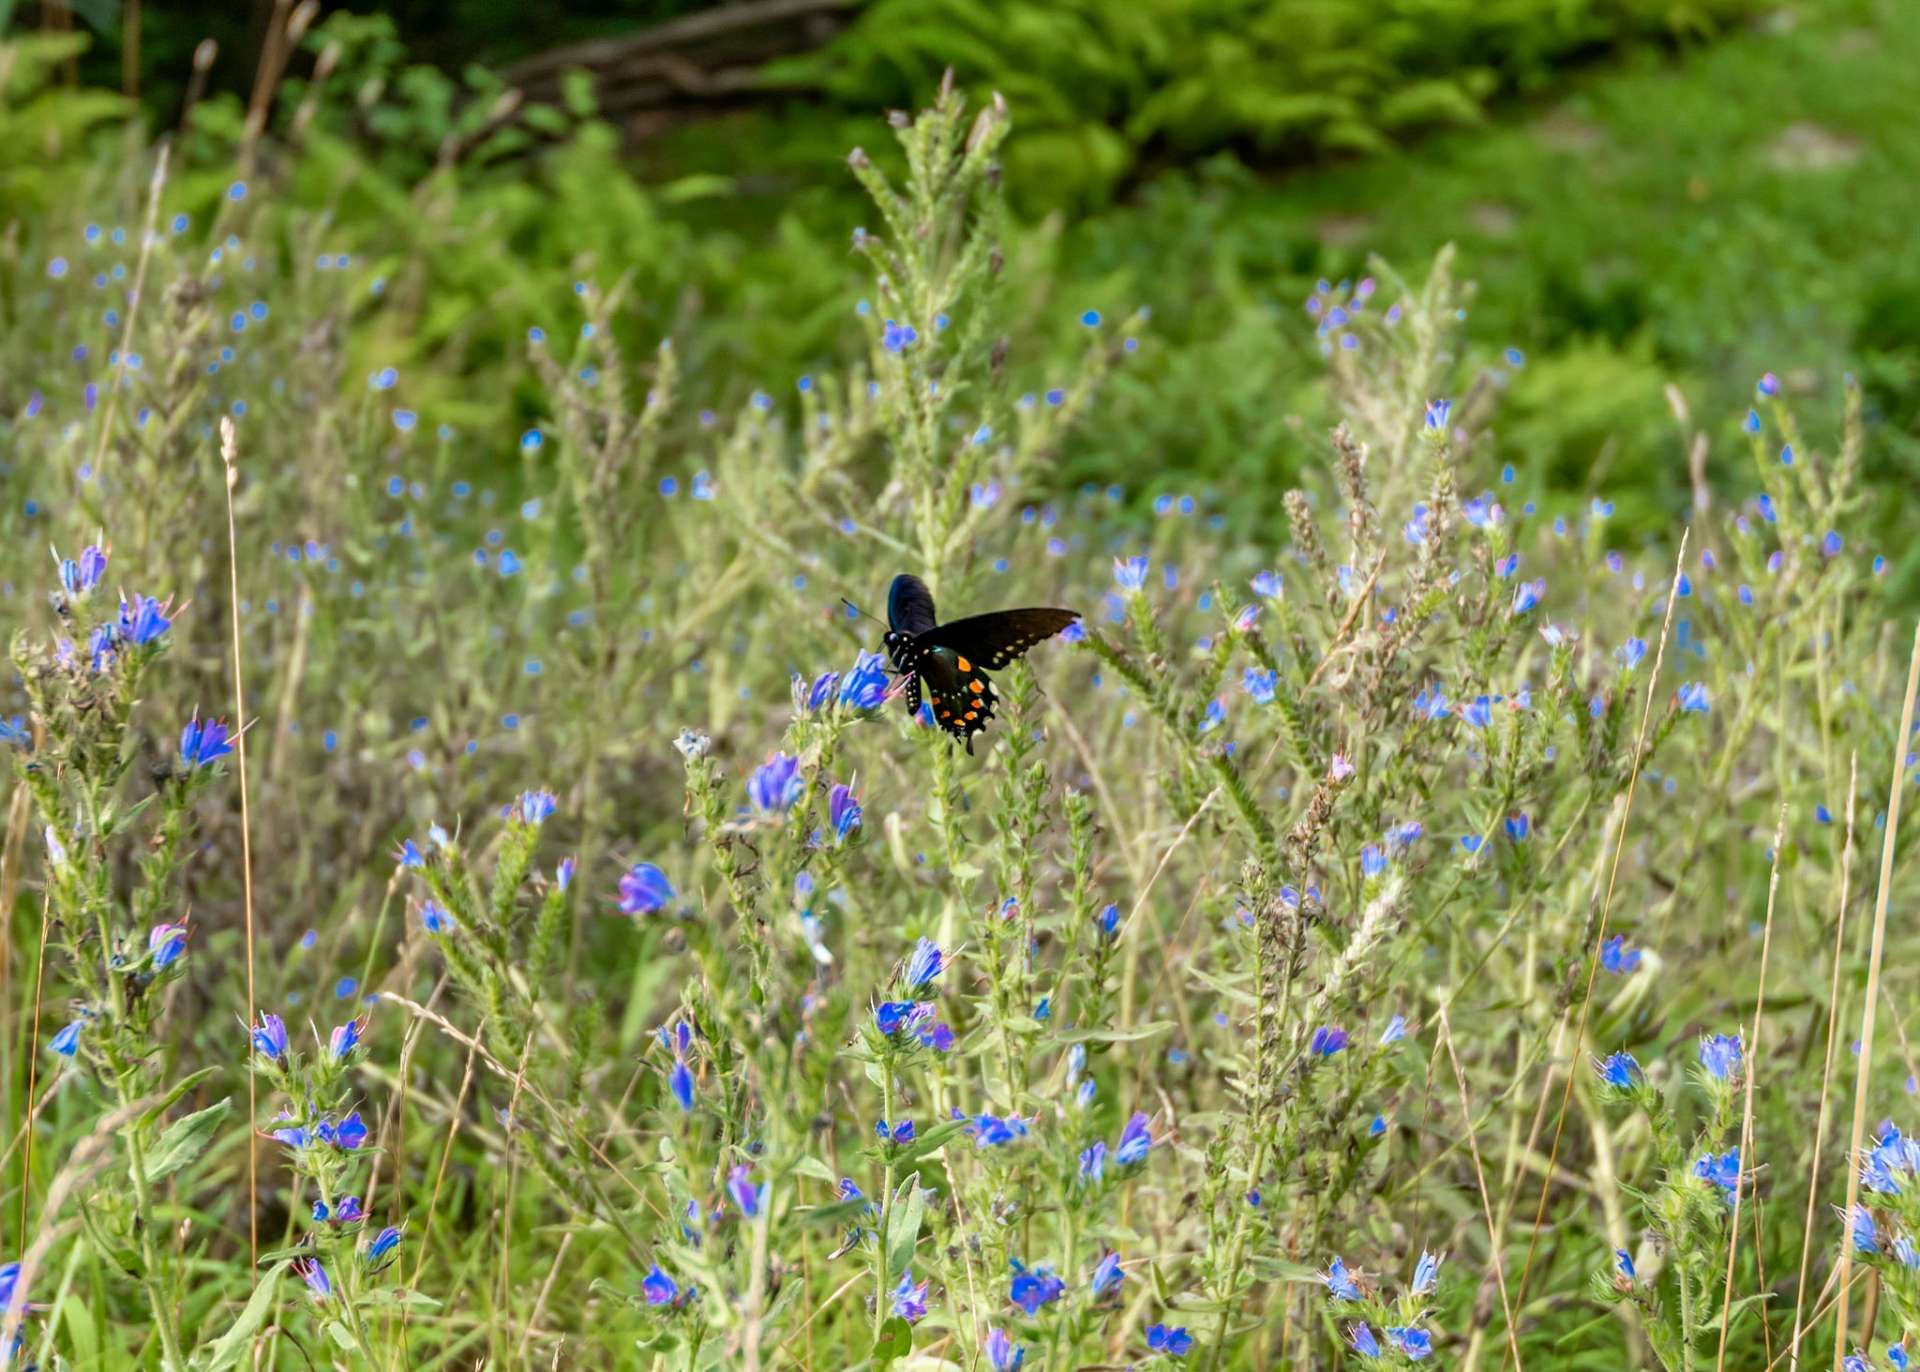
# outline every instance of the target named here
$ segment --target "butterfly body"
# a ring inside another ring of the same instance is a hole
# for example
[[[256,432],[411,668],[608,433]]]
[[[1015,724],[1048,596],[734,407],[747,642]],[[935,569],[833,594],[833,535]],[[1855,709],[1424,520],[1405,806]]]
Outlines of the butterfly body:
[[[1076,611],[1053,608],[1031,608],[1007,610],[938,624],[930,591],[918,578],[904,573],[893,580],[888,599],[888,631],[882,641],[895,670],[909,677],[905,700],[910,714],[919,711],[923,688],[937,725],[973,752],[972,739],[993,719],[998,699],[989,673],[1004,668],[1039,642],[1065,629],[1079,617]]]

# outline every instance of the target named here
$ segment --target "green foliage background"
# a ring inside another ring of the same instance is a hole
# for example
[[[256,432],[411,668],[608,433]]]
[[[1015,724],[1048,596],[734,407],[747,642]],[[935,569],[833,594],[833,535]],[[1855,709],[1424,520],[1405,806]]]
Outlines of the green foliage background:
[[[1452,241],[1483,290],[1468,332],[1487,357],[1523,348],[1498,442],[1534,498],[1575,508],[1604,485],[1619,487],[1625,517],[1648,528],[1685,507],[1685,474],[1661,396],[1671,382],[1699,414],[1731,426],[1744,408],[1744,378],[1772,368],[1826,421],[1843,372],[1863,380],[1873,430],[1868,479],[1902,484],[1920,477],[1920,252],[1907,213],[1920,136],[1905,111],[1904,78],[1920,60],[1920,14],[1891,0],[1841,0],[1762,11],[1740,0],[1681,5],[1545,0],[1469,3],[1171,0],[1135,5],[877,0],[828,48],[770,69],[768,83],[818,92],[681,124],[633,149],[595,117],[592,83],[576,80],[563,107],[488,126],[499,79],[467,63],[672,16],[674,4],[570,8],[563,23],[530,28],[494,5],[407,6],[376,19],[333,13],[306,44],[341,49],[300,156],[276,191],[290,214],[329,211],[334,245],[406,262],[415,326],[362,341],[366,355],[423,364],[472,417],[526,399],[486,378],[585,272],[631,272],[641,330],[674,332],[690,343],[689,385],[718,408],[840,357],[854,267],[843,234],[862,212],[856,186],[816,174],[871,132],[871,110],[923,100],[947,63],[978,98],[998,89],[1017,115],[1005,170],[1019,225],[1006,247],[1016,335],[1044,344],[1009,361],[1038,387],[1072,355],[1080,309],[1151,312],[1142,357],[1066,455],[1061,482],[1123,482],[1132,495],[1231,489],[1234,517],[1268,524],[1306,436],[1325,427],[1310,393],[1314,340],[1298,305],[1316,281],[1360,274],[1370,252],[1413,263]],[[8,111],[14,149],[54,145],[88,165],[82,126],[117,112],[111,97],[83,89]],[[201,104],[183,148],[211,205],[241,125],[238,95]],[[53,177],[71,186],[75,165],[24,155],[7,175],[10,204],[75,220],[46,194]],[[296,61],[282,105],[297,108],[311,57]],[[178,14],[148,24],[179,33],[195,22]],[[167,118],[163,83],[148,118]]]

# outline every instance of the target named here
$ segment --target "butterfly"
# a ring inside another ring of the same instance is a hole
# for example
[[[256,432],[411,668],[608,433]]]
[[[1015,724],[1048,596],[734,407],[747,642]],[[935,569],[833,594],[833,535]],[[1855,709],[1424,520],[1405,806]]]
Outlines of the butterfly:
[[[909,713],[918,714],[923,683],[937,724],[973,754],[972,737],[984,730],[998,700],[988,672],[1003,669],[1038,643],[1064,630],[1081,616],[1075,611],[1057,608],[1019,608],[978,615],[941,624],[936,622],[934,601],[924,581],[904,573],[894,578],[888,594],[888,629],[883,643],[896,671],[909,677],[905,695]]]

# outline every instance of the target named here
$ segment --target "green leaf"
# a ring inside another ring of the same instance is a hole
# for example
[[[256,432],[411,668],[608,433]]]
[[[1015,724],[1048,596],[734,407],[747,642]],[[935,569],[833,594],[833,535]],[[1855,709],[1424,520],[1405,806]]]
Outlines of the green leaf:
[[[163,1099],[142,1114],[138,1122],[141,1127],[153,1124],[190,1091],[222,1069],[215,1067],[208,1067],[190,1074],[172,1086]]]
[[[889,1287],[910,1264],[926,1207],[926,1192],[919,1187],[916,1176],[907,1180],[895,1194],[887,1215],[885,1248],[887,1269],[886,1276]]]
[[[795,1163],[793,1170],[798,1174],[822,1181],[829,1185],[837,1184],[837,1177],[822,1161],[811,1156],[804,1156]]]
[[[148,1181],[157,1181],[190,1164],[206,1146],[230,1109],[231,1099],[223,1099],[213,1106],[175,1121],[165,1130],[147,1161]]]
[[[1125,1028],[1069,1030],[1057,1035],[1059,1041],[1067,1043],[1086,1042],[1106,1042],[1111,1043],[1130,1042],[1157,1036],[1175,1027],[1171,1021],[1157,1021]]]
[[[73,1356],[78,1366],[99,1365],[99,1332],[95,1314],[78,1294],[69,1294],[61,1303],[61,1320],[67,1332]]]
[[[284,1264],[276,1264],[267,1270],[257,1284],[253,1294],[233,1325],[210,1346],[193,1364],[197,1372],[223,1372],[238,1365],[252,1344],[255,1335],[274,1308],[277,1283],[285,1268]]]
[[[941,1148],[948,1140],[971,1126],[969,1120],[946,1120],[917,1135],[914,1141],[897,1154],[896,1161],[908,1164]]]
[[[1597,1316],[1593,1319],[1576,1326],[1556,1341],[1555,1347],[1560,1348],[1579,1342],[1587,1335],[1601,1326],[1613,1323],[1618,1318],[1611,1310]]]
[[[873,1344],[872,1360],[875,1367],[885,1368],[911,1351],[912,1332],[907,1320],[895,1315],[886,1321],[877,1335]]]

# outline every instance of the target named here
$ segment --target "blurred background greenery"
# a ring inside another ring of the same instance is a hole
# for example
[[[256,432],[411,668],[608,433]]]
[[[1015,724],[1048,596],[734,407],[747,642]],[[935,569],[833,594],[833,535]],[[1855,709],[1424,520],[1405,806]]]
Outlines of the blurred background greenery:
[[[1669,385],[1708,427],[1738,425],[1752,379],[1774,370],[1812,426],[1836,415],[1843,372],[1863,381],[1871,433],[1868,479],[1905,491],[1920,477],[1920,248],[1911,226],[1920,129],[1909,113],[1911,73],[1920,67],[1920,8],[1894,0],[1002,0],[636,0],[535,7],[490,0],[410,0],[370,14],[268,3],[215,11],[95,1],[0,7],[12,48],[0,125],[0,194],[17,226],[4,251],[34,251],[139,193],[109,154],[134,111],[147,134],[181,130],[179,188],[210,213],[229,183],[250,103],[295,135],[260,155],[289,239],[315,215],[388,296],[351,349],[368,364],[411,367],[437,408],[477,426],[536,403],[523,368],[500,369],[582,276],[633,277],[635,344],[673,335],[702,404],[732,406],[861,346],[846,304],[859,274],[847,238],[866,212],[852,178],[821,174],[858,143],[881,152],[875,113],[925,101],[946,66],[979,99],[1001,91],[1016,119],[1004,169],[1014,208],[1004,279],[1024,349],[1007,363],[1040,388],[1075,355],[1080,311],[1151,312],[1140,351],[1063,457],[1058,483],[1122,483],[1143,512],[1166,492],[1212,496],[1249,537],[1279,526],[1279,495],[1321,429],[1316,330],[1301,305],[1317,280],[1364,275],[1370,254],[1415,267],[1450,240],[1480,290],[1467,333],[1509,392],[1496,442],[1528,499],[1572,509],[1604,490],[1634,526],[1654,530],[1686,508],[1687,475]],[[1920,585],[1920,544],[1895,557],[1895,578]],[[1882,501],[1883,535],[1899,533],[1904,501]],[[196,75],[194,51],[208,37],[218,50]]]

